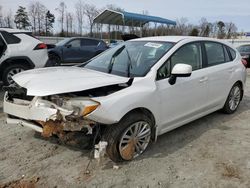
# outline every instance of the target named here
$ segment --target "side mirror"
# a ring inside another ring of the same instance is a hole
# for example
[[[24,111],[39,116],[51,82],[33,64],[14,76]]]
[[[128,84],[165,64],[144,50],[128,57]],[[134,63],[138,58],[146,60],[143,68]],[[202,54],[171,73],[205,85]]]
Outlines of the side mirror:
[[[66,44],[65,47],[67,48],[71,48],[73,46],[70,44]]]
[[[173,68],[171,74],[171,75],[169,79],[169,83],[170,85],[174,85],[176,82],[177,77],[187,77],[191,76],[192,72],[192,66],[191,66],[187,64],[176,64]]]

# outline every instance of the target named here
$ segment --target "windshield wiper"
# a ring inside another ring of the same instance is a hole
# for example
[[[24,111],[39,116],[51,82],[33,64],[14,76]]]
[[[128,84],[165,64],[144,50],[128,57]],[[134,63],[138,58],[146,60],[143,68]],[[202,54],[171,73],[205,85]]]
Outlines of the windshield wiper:
[[[132,60],[128,51],[126,47],[125,46],[125,50],[128,56],[129,61],[127,67],[127,76],[130,77],[130,70],[132,67]]]
[[[113,68],[114,60],[115,56],[116,57],[124,50],[125,46],[124,44],[123,46],[116,51],[112,56],[110,61],[108,69],[108,73],[111,73]]]

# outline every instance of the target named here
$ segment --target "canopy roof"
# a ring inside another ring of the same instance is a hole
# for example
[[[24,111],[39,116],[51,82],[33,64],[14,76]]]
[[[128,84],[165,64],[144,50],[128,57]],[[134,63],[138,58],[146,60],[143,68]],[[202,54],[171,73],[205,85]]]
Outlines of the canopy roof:
[[[149,22],[159,23],[163,24],[176,25],[176,22],[174,21],[159,17],[146,15],[141,14],[133,13],[122,11],[120,12],[107,9],[101,13],[94,19],[94,23],[106,24],[117,25],[132,26],[139,27]]]

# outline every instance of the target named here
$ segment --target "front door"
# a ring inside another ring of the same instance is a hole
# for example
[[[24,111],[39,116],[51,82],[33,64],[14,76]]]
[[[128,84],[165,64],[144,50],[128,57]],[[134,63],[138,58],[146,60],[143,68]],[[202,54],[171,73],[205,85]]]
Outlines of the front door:
[[[202,68],[202,49],[200,43],[191,43],[185,45],[175,52],[171,57],[158,71],[157,79],[156,83],[159,97],[160,101],[159,107],[161,112],[161,122],[159,122],[160,127],[159,128],[160,134],[177,127],[181,124],[184,124],[194,118],[199,116],[205,109],[206,112],[207,102],[207,91],[208,87],[207,83],[206,70]],[[174,85],[170,85],[168,81],[173,66],[180,63],[188,64],[192,66],[193,71],[190,77],[178,78]]]
[[[63,61],[66,63],[77,63],[81,62],[82,56],[83,56],[81,50],[81,39],[73,39],[73,40],[67,43],[63,48]]]

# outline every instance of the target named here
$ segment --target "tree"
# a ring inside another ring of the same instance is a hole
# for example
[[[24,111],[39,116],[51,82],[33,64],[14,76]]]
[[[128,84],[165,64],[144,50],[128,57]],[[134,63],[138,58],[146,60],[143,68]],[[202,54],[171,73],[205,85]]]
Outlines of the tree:
[[[60,15],[59,20],[59,21],[61,25],[61,36],[64,36],[64,23],[66,8],[66,6],[64,2],[61,2],[59,5],[58,9],[57,7],[56,9]]]
[[[26,11],[26,8],[25,7],[19,6],[19,7],[16,13],[14,21],[16,25],[17,29],[28,29],[28,28],[30,25],[28,14]]]
[[[199,30],[197,28],[193,28],[189,35],[192,36],[199,36]]]
[[[37,15],[38,31],[39,35],[46,30],[44,26],[45,26],[46,19],[46,15],[47,9],[44,5],[39,2],[36,2],[37,11]]]
[[[69,32],[73,33],[72,32],[73,26],[73,15],[71,13],[67,12],[66,15],[65,20],[66,18],[66,36],[69,36]]]
[[[201,18],[199,27],[200,29],[200,36],[204,37],[208,37],[210,36],[211,28],[211,23],[208,22],[206,18]]]
[[[3,24],[3,19],[2,6],[0,6],[0,27],[3,27],[4,22]]]
[[[53,27],[53,23],[55,22],[55,18],[54,14],[52,14],[49,10],[46,12],[45,23],[45,32],[47,36],[50,32],[51,34],[51,30]]]
[[[85,4],[84,9],[84,14],[87,16],[90,28],[90,36],[92,37],[93,35],[93,31],[94,19],[99,13],[99,11],[97,9],[95,5],[91,4]]]
[[[83,0],[79,0],[75,5],[76,12],[76,16],[78,24],[78,31],[81,36],[83,32],[83,24],[84,20],[83,22],[84,18],[83,20],[85,14],[84,12],[84,8],[85,4],[81,1]]]
[[[13,17],[12,12],[10,9],[9,11],[6,15],[6,16],[3,17],[4,25],[5,27],[12,28],[13,26],[13,19],[12,15]]]
[[[218,31],[217,36],[217,38],[221,39],[225,38],[225,23],[222,21],[218,21],[220,22],[217,22]]]
[[[238,30],[235,24],[231,22],[229,23],[225,23],[226,37],[228,39],[233,38],[231,37],[236,37],[237,35],[237,30]]]
[[[37,9],[36,2],[32,1],[34,2],[31,2],[28,8],[29,15],[31,19],[32,30],[35,35],[36,33],[36,28],[37,30],[36,25],[37,19],[36,21],[37,17],[37,13],[38,11]]]

